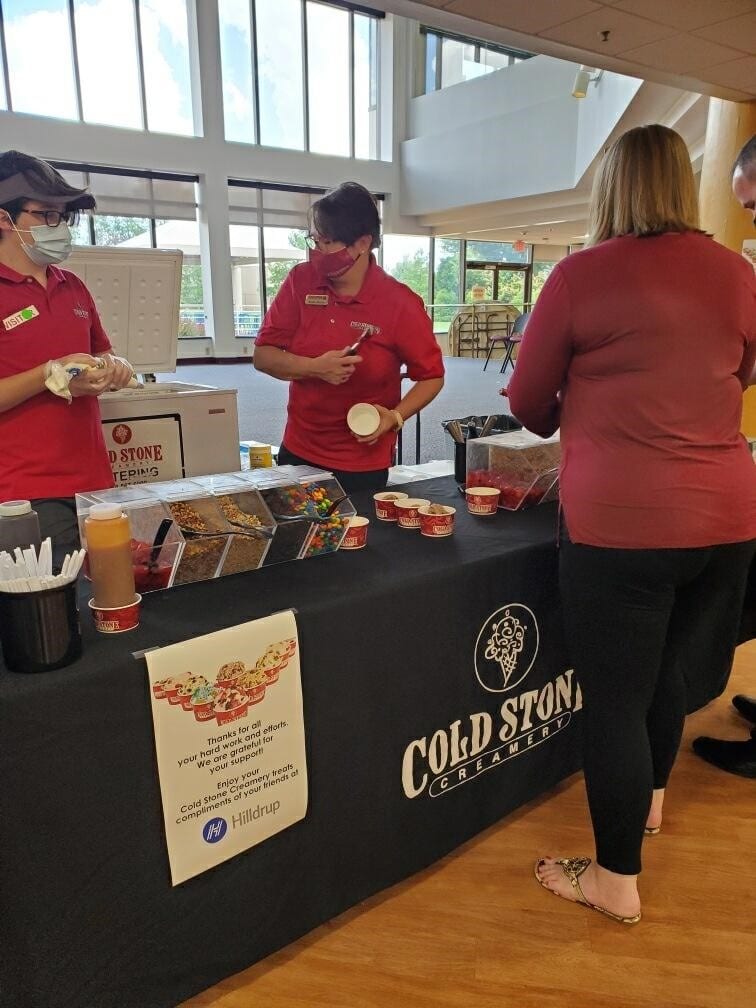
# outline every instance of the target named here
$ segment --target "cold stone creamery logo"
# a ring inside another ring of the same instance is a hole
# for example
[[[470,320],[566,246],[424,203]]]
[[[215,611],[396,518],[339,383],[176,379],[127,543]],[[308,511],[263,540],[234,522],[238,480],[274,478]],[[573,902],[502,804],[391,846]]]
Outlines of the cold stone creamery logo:
[[[540,745],[568,726],[573,713],[583,708],[580,688],[570,668],[540,689],[527,690],[505,699],[495,714],[484,711],[471,714],[410,743],[405,750],[402,762],[402,787],[407,798],[416,798],[426,793],[431,797],[443,795],[474,779],[483,773]],[[534,665],[539,646],[539,632],[536,617],[529,608],[518,603],[512,603],[497,610],[485,621],[476,641],[474,658],[476,678],[488,693],[507,693],[521,683]]]
[[[535,661],[539,645],[539,633],[536,618],[528,607],[515,603],[500,609],[491,616],[482,627],[476,643],[475,658],[475,670],[477,678],[483,688],[491,692],[503,692],[514,688],[524,679]]]
[[[116,425],[113,430],[113,439],[117,444],[122,445],[128,444],[132,438],[132,433],[131,428],[127,425],[122,423]]]

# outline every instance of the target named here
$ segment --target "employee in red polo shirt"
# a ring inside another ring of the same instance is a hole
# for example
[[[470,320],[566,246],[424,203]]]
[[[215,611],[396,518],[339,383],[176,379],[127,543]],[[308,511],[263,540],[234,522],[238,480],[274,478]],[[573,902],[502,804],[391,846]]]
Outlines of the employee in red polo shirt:
[[[130,364],[114,356],[89,291],[77,276],[58,267],[71,251],[70,226],[78,211],[95,207],[93,196],[71,186],[47,162],[13,150],[0,154],[0,500],[31,499],[39,515],[43,535],[51,534],[58,548],[77,543],[74,493],[112,486],[113,481],[104,442],[97,396],[106,390],[124,388],[132,377]],[[94,369],[71,380],[69,390],[73,398],[70,403],[49,391],[45,384],[53,361],[64,363],[78,362]]]
[[[422,300],[403,284],[390,277],[377,264],[371,251],[380,245],[380,220],[374,199],[362,185],[348,181],[324,196],[310,210],[309,262],[294,266],[270,307],[256,341],[254,363],[258,370],[290,383],[288,418],[279,455],[279,464],[308,464],[333,471],[347,492],[381,490],[386,484],[396,437],[404,422],[434,399],[443,386],[444,369],[441,352]],[[380,427],[371,437],[356,437],[348,428],[346,418],[351,406],[362,401],[375,405],[380,414]],[[415,384],[402,396],[401,369]],[[356,354],[349,350],[364,335]]]

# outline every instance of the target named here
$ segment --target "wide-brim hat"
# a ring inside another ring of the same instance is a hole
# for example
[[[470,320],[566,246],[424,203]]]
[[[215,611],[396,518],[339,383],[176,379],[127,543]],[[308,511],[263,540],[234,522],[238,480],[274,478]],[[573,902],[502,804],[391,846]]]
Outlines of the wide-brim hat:
[[[42,192],[38,184],[32,181],[21,171],[0,181],[0,205],[6,204],[17,199],[27,199],[57,206],[64,210],[74,211],[92,209],[96,206],[95,198],[84,189],[69,188],[68,192],[60,193]]]

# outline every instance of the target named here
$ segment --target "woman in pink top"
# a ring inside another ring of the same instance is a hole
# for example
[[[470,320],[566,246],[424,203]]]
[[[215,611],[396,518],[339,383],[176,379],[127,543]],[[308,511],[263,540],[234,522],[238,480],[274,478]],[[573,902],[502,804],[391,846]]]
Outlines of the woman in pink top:
[[[539,882],[562,897],[587,904],[629,924],[641,919],[637,885],[643,836],[660,831],[664,792],[679,745],[685,715],[722,691],[729,673],[749,565],[756,546],[756,469],[740,429],[742,394],[756,361],[756,280],[748,263],[701,232],[690,156],[678,133],[654,124],[627,132],[609,149],[597,173],[592,198],[589,247],[560,262],[545,285],[529,323],[508,393],[513,412],[527,428],[545,437],[562,428],[561,488],[563,527],[560,555],[560,580],[569,648],[584,695],[584,773],[596,844],[596,858],[541,859],[535,867]]]

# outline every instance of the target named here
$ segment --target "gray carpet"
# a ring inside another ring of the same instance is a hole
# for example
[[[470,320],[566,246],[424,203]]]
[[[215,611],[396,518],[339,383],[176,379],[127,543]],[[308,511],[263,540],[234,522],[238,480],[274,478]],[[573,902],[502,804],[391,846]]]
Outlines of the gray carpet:
[[[441,394],[421,413],[421,462],[452,458],[451,440],[441,426],[441,420],[484,414],[508,412],[507,401],[497,394],[511,373],[499,374],[500,363],[492,361],[483,373],[483,360],[445,358],[446,382]],[[279,444],[284,426],[288,384],[256,372],[251,364],[215,364],[181,365],[174,375],[161,375],[161,380],[176,380],[238,390],[240,439]],[[404,463],[414,463],[415,420],[411,420],[406,429]],[[324,385],[324,395],[328,387]]]

